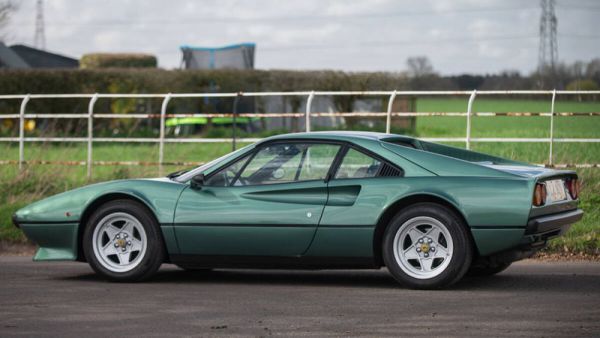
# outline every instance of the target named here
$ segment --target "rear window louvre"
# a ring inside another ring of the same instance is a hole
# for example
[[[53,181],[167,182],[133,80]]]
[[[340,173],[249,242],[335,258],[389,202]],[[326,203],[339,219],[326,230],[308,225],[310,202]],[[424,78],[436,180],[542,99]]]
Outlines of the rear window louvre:
[[[386,163],[383,163],[378,174],[379,177],[399,177],[403,176],[403,171]]]

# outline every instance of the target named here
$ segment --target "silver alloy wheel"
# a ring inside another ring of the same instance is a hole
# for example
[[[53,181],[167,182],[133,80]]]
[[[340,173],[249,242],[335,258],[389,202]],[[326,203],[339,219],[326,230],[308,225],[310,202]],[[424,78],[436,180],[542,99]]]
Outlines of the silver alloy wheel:
[[[424,216],[420,216],[409,219],[401,225],[396,234],[393,244],[393,250],[396,261],[402,270],[411,277],[419,279],[429,279],[439,275],[446,269],[452,259],[453,249],[453,242],[448,229],[444,224],[435,218]]]
[[[104,217],[96,226],[93,233],[92,242],[94,255],[103,267],[113,272],[126,272],[130,271],[140,264],[145,254],[147,246],[147,235],[142,225],[137,218],[127,213],[121,212],[115,212]]]

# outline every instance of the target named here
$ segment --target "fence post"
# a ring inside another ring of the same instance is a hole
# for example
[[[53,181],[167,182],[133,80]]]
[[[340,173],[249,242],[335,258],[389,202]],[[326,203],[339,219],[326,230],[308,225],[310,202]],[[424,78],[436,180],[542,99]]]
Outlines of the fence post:
[[[387,109],[386,128],[386,133],[389,134],[390,134],[391,130],[391,118],[393,103],[396,97],[397,93],[397,92],[395,89],[390,96],[388,103]]]
[[[88,107],[88,126],[87,157],[87,178],[91,180],[92,172],[92,157],[93,135],[93,117],[94,105],[98,98],[98,93],[95,93],[91,98]]]
[[[27,94],[23,99],[21,103],[19,114],[19,171],[21,171],[23,167],[24,161],[24,140],[25,114],[26,106],[30,98],[30,94]]]
[[[305,132],[309,132],[311,131],[310,124],[310,119],[311,107],[314,96],[314,91],[311,91],[311,92],[308,97],[306,106],[305,125]]]
[[[553,164],[553,152],[554,130],[554,117],[555,105],[556,89],[554,89],[552,93],[551,109],[550,116],[550,137],[549,158],[549,165],[552,166]]]
[[[166,110],[169,102],[171,98],[171,93],[168,93],[164,98],[161,106],[160,119],[160,123],[159,146],[159,176],[163,176],[164,149],[165,127],[165,120]]]
[[[236,137],[237,121],[238,105],[239,97],[243,95],[241,92],[238,92],[236,96],[234,97],[233,108],[233,120],[232,141],[232,151],[236,151]]]
[[[472,110],[473,102],[477,94],[477,90],[473,90],[473,91],[470,96],[468,101],[467,114],[466,138],[466,149],[468,150],[470,149],[471,135],[471,122]]]

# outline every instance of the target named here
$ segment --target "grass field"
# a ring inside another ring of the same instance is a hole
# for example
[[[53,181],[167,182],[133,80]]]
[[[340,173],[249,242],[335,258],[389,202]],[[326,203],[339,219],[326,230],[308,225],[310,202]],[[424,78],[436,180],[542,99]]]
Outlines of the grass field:
[[[10,224],[10,215],[17,209],[40,198],[90,183],[85,176],[86,170],[84,166],[39,165],[29,167],[24,173],[19,173],[15,165],[0,165],[0,240],[19,242],[26,241],[21,233]],[[600,168],[577,170],[585,183],[581,204],[587,215],[565,237],[554,241],[548,250],[552,252],[570,252],[600,255]],[[472,121],[472,137],[549,137],[549,117],[474,117]],[[549,144],[529,143],[473,143],[472,148],[478,151],[518,160],[536,163],[547,163]],[[141,161],[156,162],[158,157],[158,146],[154,144],[116,144],[96,143],[94,147],[94,161]],[[229,152],[232,145],[225,143],[213,144],[165,144],[165,161],[185,161],[204,162]],[[86,145],[81,143],[44,144],[26,143],[25,156],[28,160],[59,160],[86,161]],[[465,135],[466,122],[464,117],[436,117],[418,117],[415,135],[422,137],[461,137]],[[555,138],[600,138],[600,116],[586,117],[555,117]],[[600,143],[555,143],[554,148],[555,163],[600,163]],[[476,99],[474,107],[475,111],[516,112],[547,112],[550,108],[550,101]],[[119,178],[157,176],[157,167],[98,166],[93,169],[92,183]],[[417,102],[417,111],[466,111],[466,99],[422,99]],[[556,106],[556,112],[600,112],[600,102],[560,102]],[[15,144],[0,144],[0,160],[18,160],[18,146]],[[166,166],[165,171],[173,171],[181,168]],[[383,124],[376,124],[374,129],[383,130]],[[465,146],[458,142],[455,146]]]

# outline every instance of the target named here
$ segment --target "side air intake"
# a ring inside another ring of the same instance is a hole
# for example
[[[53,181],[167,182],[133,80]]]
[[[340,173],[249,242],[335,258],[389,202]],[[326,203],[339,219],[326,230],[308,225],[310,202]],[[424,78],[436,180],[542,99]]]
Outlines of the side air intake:
[[[378,176],[383,177],[399,177],[403,176],[403,172],[399,169],[392,166],[386,163],[385,162],[379,172]]]

